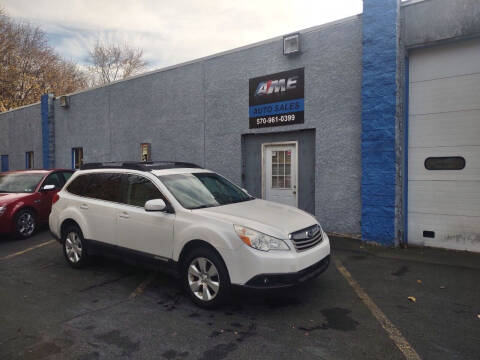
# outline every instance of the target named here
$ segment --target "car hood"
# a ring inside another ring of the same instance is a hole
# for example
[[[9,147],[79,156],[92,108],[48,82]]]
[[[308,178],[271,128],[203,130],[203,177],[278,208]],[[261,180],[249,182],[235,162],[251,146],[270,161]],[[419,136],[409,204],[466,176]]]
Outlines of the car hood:
[[[18,200],[28,197],[32,193],[0,193],[0,205],[5,205]]]
[[[294,207],[259,199],[215,207],[195,210],[194,211],[205,216],[218,219],[222,219],[233,224],[245,226],[272,236],[286,239],[290,233],[308,227],[317,223],[317,220],[311,215]]]

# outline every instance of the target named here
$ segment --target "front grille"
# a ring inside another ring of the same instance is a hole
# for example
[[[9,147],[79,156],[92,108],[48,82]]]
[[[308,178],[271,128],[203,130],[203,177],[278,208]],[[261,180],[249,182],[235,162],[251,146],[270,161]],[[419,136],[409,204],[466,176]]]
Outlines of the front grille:
[[[304,229],[291,233],[289,237],[297,251],[302,251],[307,250],[319,244],[323,240],[322,235],[322,231],[319,225],[314,225]]]

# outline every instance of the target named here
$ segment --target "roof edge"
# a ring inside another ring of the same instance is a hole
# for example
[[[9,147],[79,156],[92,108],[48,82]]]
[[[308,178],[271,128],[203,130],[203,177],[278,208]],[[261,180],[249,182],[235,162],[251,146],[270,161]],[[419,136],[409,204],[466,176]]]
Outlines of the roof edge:
[[[427,0],[408,0],[404,1],[401,1],[400,6],[402,7],[406,7],[408,6],[417,4],[422,2],[429,1]]]
[[[36,105],[42,104],[41,103],[41,101],[39,101],[34,103],[25,105],[11,109],[8,110],[3,112],[0,112],[0,117],[3,113],[4,114],[14,111],[22,109]]]

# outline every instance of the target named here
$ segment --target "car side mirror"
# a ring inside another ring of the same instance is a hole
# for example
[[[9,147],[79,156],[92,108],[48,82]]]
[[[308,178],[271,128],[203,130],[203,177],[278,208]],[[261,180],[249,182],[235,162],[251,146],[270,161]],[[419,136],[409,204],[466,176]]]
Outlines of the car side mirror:
[[[51,184],[46,184],[48,185],[44,185],[41,189],[41,191],[48,191],[55,190],[56,186],[55,188],[55,185]]]
[[[146,211],[165,211],[167,206],[166,205],[165,201],[162,199],[153,199],[146,202],[144,207]]]

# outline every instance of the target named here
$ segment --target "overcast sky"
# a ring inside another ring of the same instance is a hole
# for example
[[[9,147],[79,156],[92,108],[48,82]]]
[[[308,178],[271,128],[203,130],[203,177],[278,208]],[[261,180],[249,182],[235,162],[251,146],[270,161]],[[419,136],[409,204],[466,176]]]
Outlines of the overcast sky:
[[[47,34],[51,45],[65,58],[74,60],[80,64],[87,64],[88,51],[97,39],[113,42],[127,42],[131,45],[142,48],[151,68],[159,68],[205,56],[328,22],[361,13],[362,9],[362,0],[234,0],[227,1],[213,0],[168,0],[161,1],[147,0],[0,0],[0,4],[11,17],[40,26]]]

